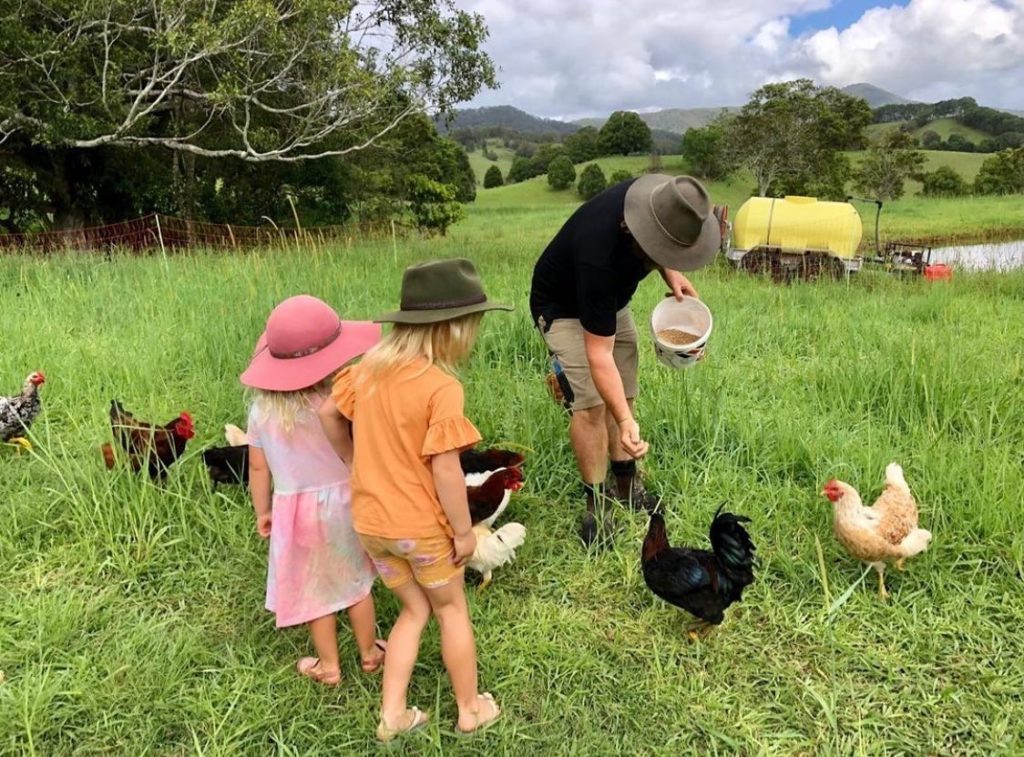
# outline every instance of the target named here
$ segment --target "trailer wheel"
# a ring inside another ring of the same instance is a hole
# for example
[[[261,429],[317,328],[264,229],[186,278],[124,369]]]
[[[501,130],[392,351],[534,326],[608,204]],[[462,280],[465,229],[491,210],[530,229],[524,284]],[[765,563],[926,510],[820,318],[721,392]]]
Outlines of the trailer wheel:
[[[800,276],[803,280],[810,281],[821,279],[831,279],[838,280],[844,278],[846,274],[845,267],[840,259],[823,253],[809,252],[803,256],[801,263]]]
[[[740,260],[740,267],[751,274],[770,277],[777,282],[785,281],[787,277],[779,255],[765,250],[751,250]]]

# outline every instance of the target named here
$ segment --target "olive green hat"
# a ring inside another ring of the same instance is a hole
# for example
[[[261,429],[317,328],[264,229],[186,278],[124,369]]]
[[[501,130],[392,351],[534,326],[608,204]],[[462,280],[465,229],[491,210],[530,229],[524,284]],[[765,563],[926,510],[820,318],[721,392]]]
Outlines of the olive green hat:
[[[492,310],[512,311],[512,306],[491,302],[486,296],[479,276],[472,261],[464,258],[431,261],[411,266],[404,271],[402,284],[400,309],[377,317],[376,322],[415,324],[429,324],[457,318],[474,313]]]
[[[627,190],[624,208],[624,220],[630,232],[646,254],[661,266],[680,271],[693,271],[712,262],[721,245],[721,230],[708,192],[700,182],[689,176],[672,176],[661,174],[647,174],[634,181]]]

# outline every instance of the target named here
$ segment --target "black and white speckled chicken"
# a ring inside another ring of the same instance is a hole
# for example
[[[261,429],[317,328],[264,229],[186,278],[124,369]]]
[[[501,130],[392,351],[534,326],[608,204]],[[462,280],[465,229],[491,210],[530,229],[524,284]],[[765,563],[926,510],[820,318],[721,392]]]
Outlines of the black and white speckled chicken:
[[[43,372],[35,371],[26,378],[20,395],[12,397],[0,397],[0,442],[30,450],[32,445],[24,436],[40,412],[42,407],[38,389],[46,380]]]

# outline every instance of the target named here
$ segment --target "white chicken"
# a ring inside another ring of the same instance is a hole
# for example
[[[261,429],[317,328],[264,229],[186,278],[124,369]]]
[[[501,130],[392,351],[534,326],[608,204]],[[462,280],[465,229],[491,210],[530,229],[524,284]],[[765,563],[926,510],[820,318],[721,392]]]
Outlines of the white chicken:
[[[893,562],[897,570],[903,570],[904,561],[925,551],[932,537],[931,532],[919,527],[918,506],[905,479],[902,467],[894,462],[886,467],[885,478],[886,488],[871,507],[864,506],[858,492],[850,485],[834,479],[827,483],[821,493],[833,503],[835,535],[846,550],[854,557],[870,565],[878,574],[879,594],[883,599],[889,597],[884,582],[884,573],[888,564]]]
[[[491,583],[493,570],[512,561],[515,557],[515,550],[525,542],[526,530],[521,523],[508,523],[493,531],[482,523],[472,526],[477,539],[476,547],[472,556],[467,562],[467,566],[481,574],[484,579],[476,591],[481,592]]]

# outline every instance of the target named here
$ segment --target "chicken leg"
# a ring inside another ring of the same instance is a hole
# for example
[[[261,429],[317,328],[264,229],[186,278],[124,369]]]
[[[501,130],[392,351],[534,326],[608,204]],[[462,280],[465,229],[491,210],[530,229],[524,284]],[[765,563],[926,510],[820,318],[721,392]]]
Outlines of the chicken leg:
[[[884,578],[884,572],[887,564],[883,563],[872,563],[872,567],[874,567],[878,575],[879,587],[879,596],[883,601],[889,599],[889,594],[885,587]]]
[[[15,437],[6,442],[6,445],[16,447],[19,453],[23,450],[27,452],[32,450],[32,444],[26,439],[22,437]]]
[[[477,594],[481,594],[491,582],[493,577],[493,571],[488,570],[483,574],[482,581],[478,586],[476,590]]]
[[[687,627],[686,630],[687,635],[691,642],[696,642],[707,637],[714,630],[715,625],[706,621],[701,620],[696,623]]]

